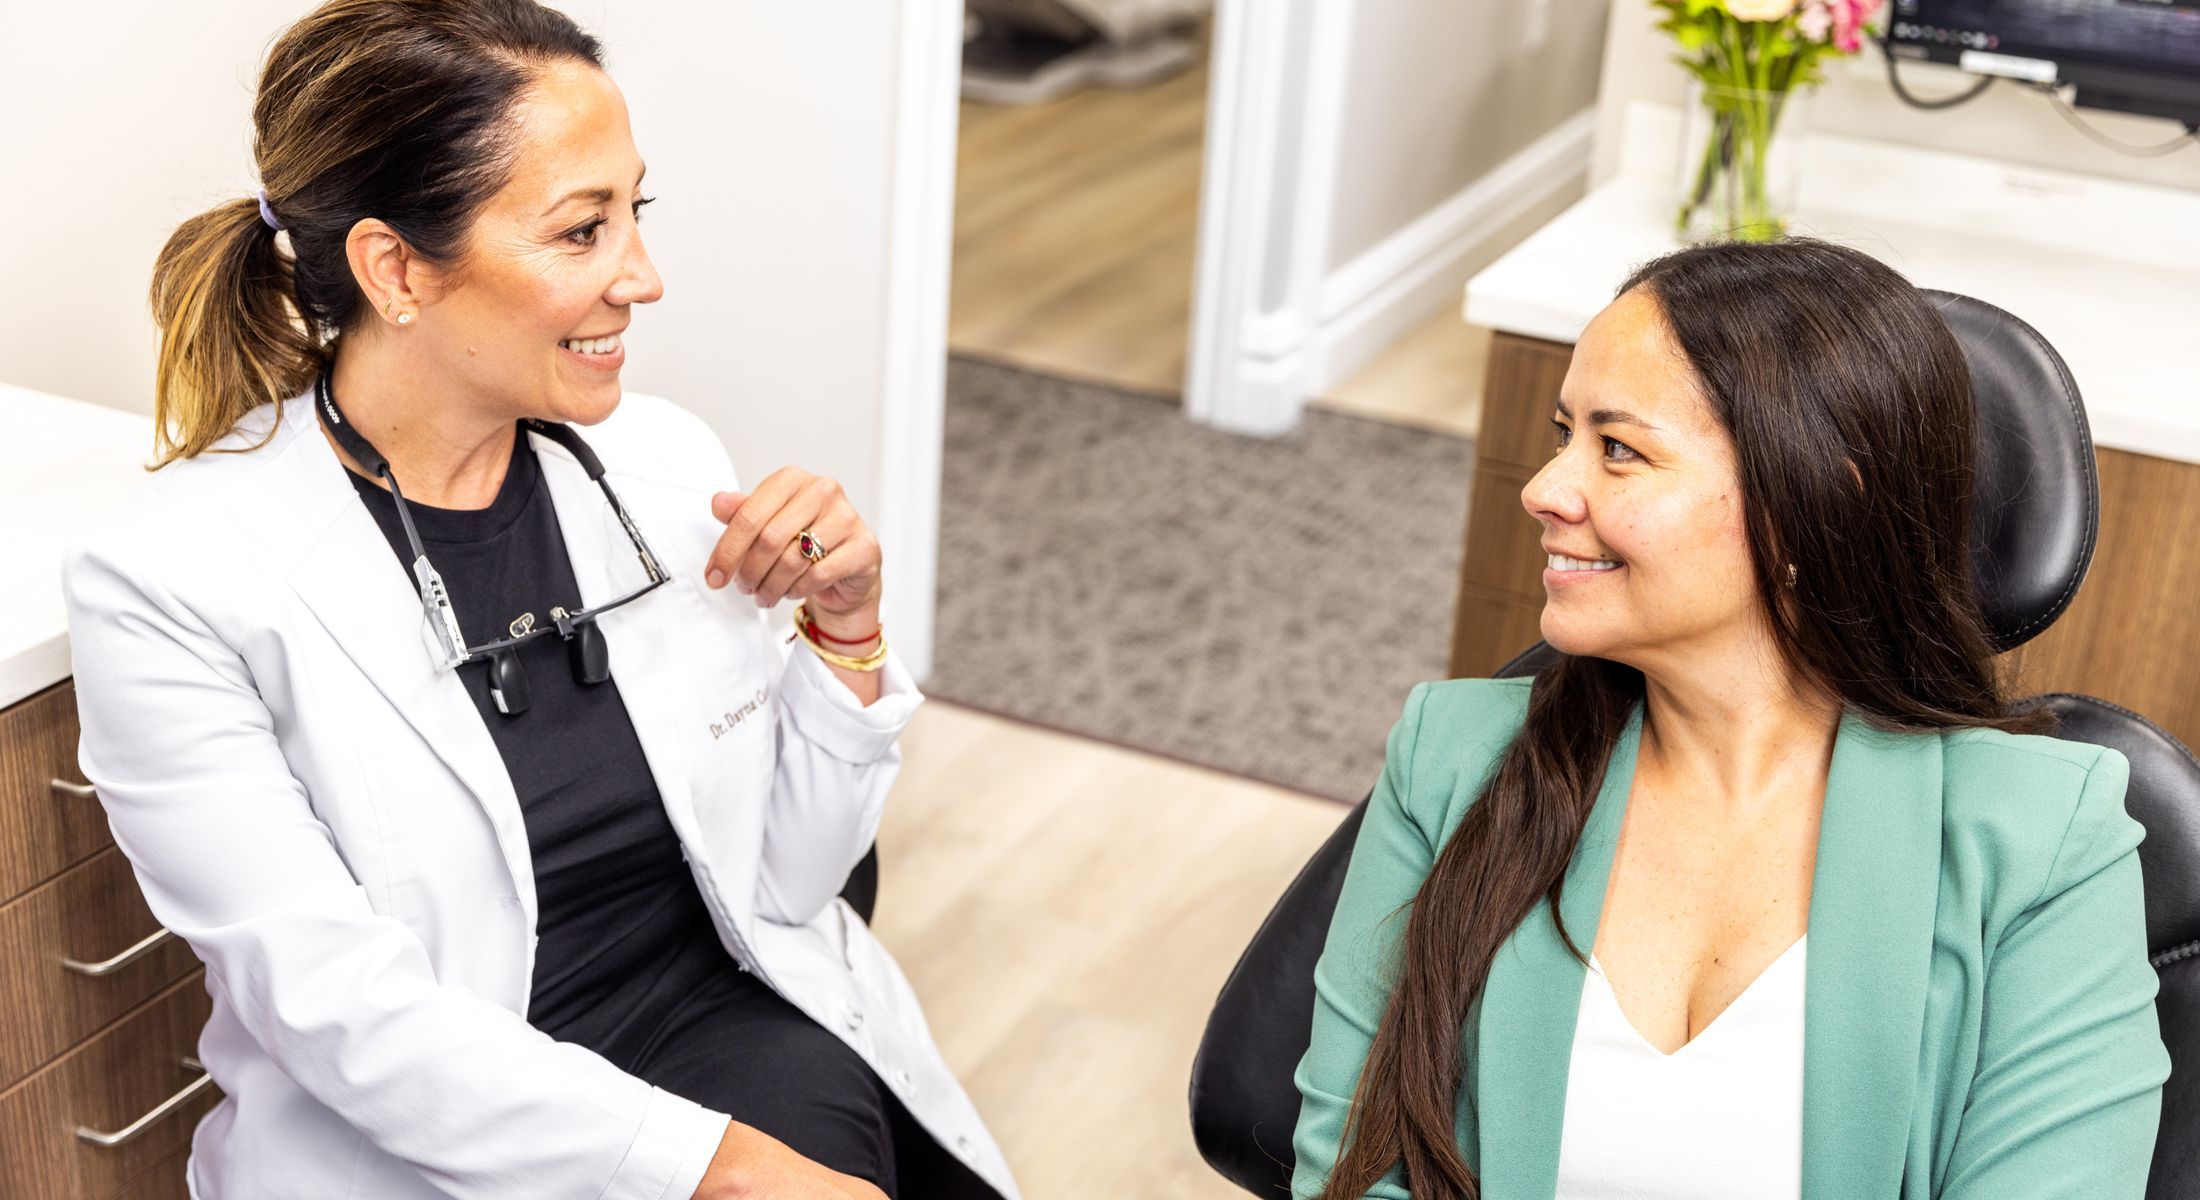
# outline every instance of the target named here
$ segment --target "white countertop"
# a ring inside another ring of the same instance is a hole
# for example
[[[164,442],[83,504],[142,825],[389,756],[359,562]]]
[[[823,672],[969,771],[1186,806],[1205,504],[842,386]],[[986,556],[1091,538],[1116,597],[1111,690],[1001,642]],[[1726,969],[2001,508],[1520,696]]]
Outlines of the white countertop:
[[[1795,231],[1871,252],[1917,285],[1969,295],[2000,306],[2035,327],[2066,360],[2082,392],[2096,445],[2200,464],[2200,277],[2200,193],[2061,173],[1850,138],[1821,135],[1806,139]],[[1629,111],[1621,171],[1470,280],[1463,313],[1470,324],[1570,344],[1635,266],[1680,245],[1672,233],[1679,115],[1669,107],[1637,103]]]
[[[66,678],[70,668],[60,571],[63,552],[76,530],[118,505],[149,476],[143,468],[153,448],[151,418],[0,383],[0,707],[5,707]]]

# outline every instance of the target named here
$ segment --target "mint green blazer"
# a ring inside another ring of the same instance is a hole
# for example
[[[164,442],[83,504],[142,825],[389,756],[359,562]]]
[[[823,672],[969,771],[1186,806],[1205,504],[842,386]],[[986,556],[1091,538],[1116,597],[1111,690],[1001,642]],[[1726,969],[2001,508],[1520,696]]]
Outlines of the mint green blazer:
[[[1804,1200],[2009,1200],[2016,1197],[2142,1197],[2169,1065],[2153,1003],[2158,984],[2146,956],[2137,824],[2123,807],[2129,765],[2117,751],[2057,739],[1974,730],[1936,734],[1888,734],[1850,713],[1841,720],[1831,761],[1808,918],[1802,1177]],[[1390,737],[1386,767],[1369,805],[1318,967],[1312,1040],[1295,1073],[1303,1104],[1295,1133],[1294,1196],[1315,1197],[1336,1159],[1351,1097],[1388,997],[1406,906],[1525,716],[1529,680],[1455,680],[1416,687]],[[1545,899],[1503,944],[1468,1019],[1456,1135],[1489,1200],[1547,1200],[1554,1197],[1572,1042],[1585,969],[1558,937]],[[1563,884],[1566,929],[1586,953],[1592,946],[1632,779],[1643,714],[1639,703],[1616,747]],[[1405,1198],[1396,1169],[1366,1195]]]

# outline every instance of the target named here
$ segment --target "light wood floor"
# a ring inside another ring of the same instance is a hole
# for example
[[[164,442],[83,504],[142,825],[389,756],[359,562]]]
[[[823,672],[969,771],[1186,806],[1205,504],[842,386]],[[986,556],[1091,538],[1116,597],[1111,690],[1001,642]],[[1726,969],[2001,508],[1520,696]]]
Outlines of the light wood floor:
[[[934,1035],[996,1135],[1029,1200],[1079,1200],[1103,1195],[1158,1200],[1225,1200],[1242,1195],[1204,1165],[1191,1141],[1187,1096],[1190,1066],[1205,1019],[1228,971],[1275,899],[1346,812],[1342,805],[931,700],[903,735],[904,765],[879,838],[882,873],[876,932],[901,963],[924,1003]]]
[[[1171,392],[1182,387],[1190,306],[1207,73],[1202,67],[1139,90],[1088,89],[1040,106],[961,105],[949,346],[1070,375]]]
[[[1484,375],[1492,336],[1490,330],[1465,324],[1454,308],[1448,306],[1434,314],[1326,397],[1313,401],[1311,406],[1431,429],[1470,439],[1478,436]]]
[[[1181,393],[1187,360],[1207,79],[1205,66],[1139,91],[1095,88],[1039,106],[962,103],[949,347],[1067,375],[1160,392]],[[1450,304],[1317,405],[1472,436],[1479,418],[1480,389],[1489,333],[1465,325]]]

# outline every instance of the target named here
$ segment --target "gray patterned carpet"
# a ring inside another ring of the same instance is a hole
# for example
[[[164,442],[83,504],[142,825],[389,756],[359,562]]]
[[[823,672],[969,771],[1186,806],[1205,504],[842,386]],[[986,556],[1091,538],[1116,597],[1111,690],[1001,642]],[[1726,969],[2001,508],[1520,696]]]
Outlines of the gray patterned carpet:
[[[1468,440],[1312,410],[1297,433],[1278,440],[1242,438],[1189,423],[1176,397],[1140,393],[958,356],[948,367],[936,667],[924,690],[946,700],[1342,800],[1360,799],[1381,771],[1385,738],[1412,684],[1445,675],[1472,456]]]

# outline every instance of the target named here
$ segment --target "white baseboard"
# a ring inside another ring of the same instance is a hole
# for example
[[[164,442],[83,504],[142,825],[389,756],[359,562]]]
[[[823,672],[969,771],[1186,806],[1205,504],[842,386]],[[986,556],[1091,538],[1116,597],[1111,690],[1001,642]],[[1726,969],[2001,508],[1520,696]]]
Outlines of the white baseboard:
[[[1468,277],[1505,248],[1492,244],[1515,220],[1570,188],[1579,190],[1589,169],[1597,116],[1594,107],[1584,109],[1465,188],[1330,273],[1319,286],[1318,321],[1306,353],[1308,394],[1319,397],[1345,382],[1379,354],[1444,306],[1459,306]]]

